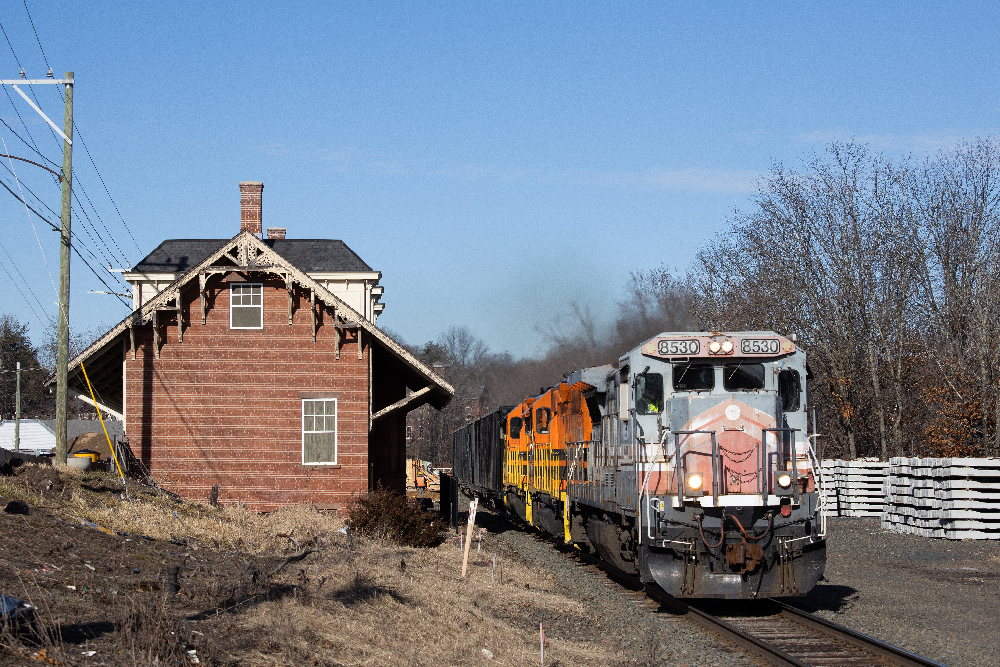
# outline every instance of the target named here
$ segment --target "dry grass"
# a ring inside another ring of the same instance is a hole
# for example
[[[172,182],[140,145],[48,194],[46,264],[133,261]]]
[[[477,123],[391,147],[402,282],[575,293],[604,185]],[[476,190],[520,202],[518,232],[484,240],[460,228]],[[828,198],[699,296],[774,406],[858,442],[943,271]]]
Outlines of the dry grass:
[[[558,617],[589,625],[594,614],[576,601],[556,593],[553,576],[530,569],[500,540],[488,534],[479,554],[472,548],[468,577],[460,577],[462,554],[453,538],[434,548],[401,547],[386,539],[356,535],[352,552],[340,518],[305,507],[289,507],[262,516],[238,507],[211,507],[206,504],[177,501],[148,488],[132,488],[133,508],[121,498],[121,485],[111,476],[39,468],[0,480],[0,496],[22,499],[56,516],[88,520],[106,529],[202,545],[196,555],[215,549],[226,562],[248,563],[224,574],[222,565],[198,572],[182,571],[183,596],[167,599],[162,592],[120,599],[114,619],[117,645],[127,647],[113,665],[183,660],[176,637],[184,635],[184,648],[196,647],[203,664],[260,666],[297,665],[538,665],[538,621]],[[546,665],[613,665],[629,663],[593,638],[593,644],[552,637],[546,651]],[[276,562],[307,547],[319,550],[267,577]],[[492,554],[499,556],[498,581],[491,581]]]
[[[266,514],[253,513],[238,505],[212,507],[206,503],[182,501],[166,493],[130,481],[127,497],[119,477],[111,473],[93,473],[67,468],[57,471],[50,467],[29,464],[15,477],[0,477],[0,497],[24,500],[35,506],[90,522],[112,531],[143,535],[160,540],[179,538],[193,539],[226,549],[236,549],[253,554],[289,544],[280,534],[294,534],[301,542],[340,529],[344,523],[333,514],[320,512],[307,506],[291,506]]]

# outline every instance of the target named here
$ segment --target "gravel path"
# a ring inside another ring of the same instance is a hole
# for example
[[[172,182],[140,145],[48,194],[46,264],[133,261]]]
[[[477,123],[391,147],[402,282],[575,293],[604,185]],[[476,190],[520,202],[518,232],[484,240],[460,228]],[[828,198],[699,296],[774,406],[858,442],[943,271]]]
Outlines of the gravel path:
[[[943,540],[893,533],[881,529],[879,520],[839,518],[828,521],[828,558],[824,580],[806,597],[785,600],[796,606],[951,667],[968,667],[1000,664],[1000,635],[997,628],[1000,612],[1000,540]]]

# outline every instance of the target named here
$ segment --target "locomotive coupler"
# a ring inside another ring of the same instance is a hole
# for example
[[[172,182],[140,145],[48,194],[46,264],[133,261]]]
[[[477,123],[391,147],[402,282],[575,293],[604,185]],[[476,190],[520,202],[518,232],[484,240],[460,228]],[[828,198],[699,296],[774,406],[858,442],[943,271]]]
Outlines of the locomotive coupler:
[[[726,545],[725,557],[728,564],[734,567],[739,567],[741,574],[749,573],[754,571],[763,559],[763,550],[760,545],[752,542],[748,542],[745,538],[741,538],[741,543],[731,543]]]

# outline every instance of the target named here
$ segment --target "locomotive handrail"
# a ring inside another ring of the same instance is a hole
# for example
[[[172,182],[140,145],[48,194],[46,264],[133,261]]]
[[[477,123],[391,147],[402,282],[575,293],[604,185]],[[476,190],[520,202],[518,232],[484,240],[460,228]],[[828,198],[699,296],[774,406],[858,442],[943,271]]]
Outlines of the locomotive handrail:
[[[791,437],[789,438],[791,450],[792,472],[792,481],[793,497],[798,505],[800,495],[798,489],[798,468],[794,433],[802,430],[801,429],[785,428],[764,428],[762,431],[762,450],[766,450],[766,434],[770,432],[774,432],[778,459],[776,465],[779,466],[786,462],[783,459],[783,443],[778,441],[777,433],[790,433]]]
[[[658,516],[651,522],[649,517],[654,515],[652,511],[651,513],[648,486],[649,479],[652,473],[652,465],[656,465],[659,463],[655,460],[651,462],[645,461],[647,468],[642,487],[640,490],[640,500],[644,495],[646,500],[647,520],[647,536],[651,542],[656,539],[652,531],[653,527],[653,523],[659,521]],[[674,453],[668,456],[664,453],[664,445],[669,431],[664,430],[658,443],[660,450],[665,462],[676,455],[676,446]],[[640,545],[642,540],[641,519],[640,514],[640,529],[638,533]]]

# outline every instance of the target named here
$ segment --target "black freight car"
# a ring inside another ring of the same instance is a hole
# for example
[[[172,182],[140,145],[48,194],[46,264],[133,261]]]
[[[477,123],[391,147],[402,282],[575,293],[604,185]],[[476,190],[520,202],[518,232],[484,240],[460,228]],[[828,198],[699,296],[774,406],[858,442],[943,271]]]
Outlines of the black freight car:
[[[453,478],[477,495],[490,497],[496,500],[502,499],[503,485],[503,464],[506,445],[504,434],[506,426],[506,417],[514,406],[501,406],[467,425],[453,432],[453,448],[452,452]]]

